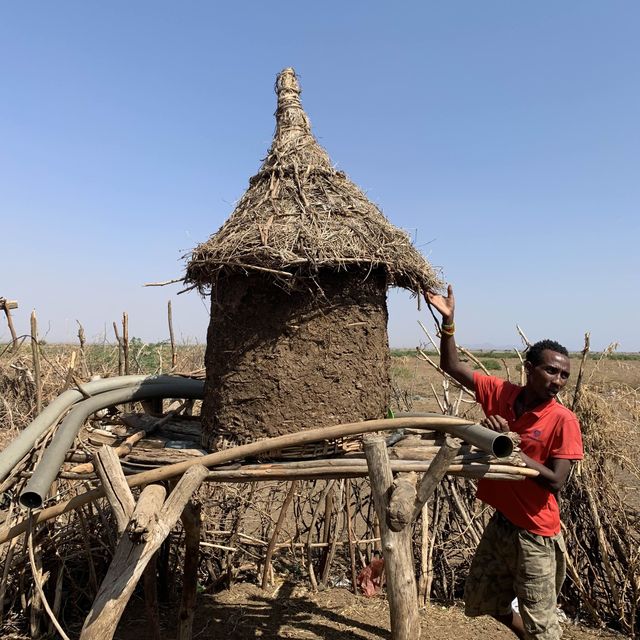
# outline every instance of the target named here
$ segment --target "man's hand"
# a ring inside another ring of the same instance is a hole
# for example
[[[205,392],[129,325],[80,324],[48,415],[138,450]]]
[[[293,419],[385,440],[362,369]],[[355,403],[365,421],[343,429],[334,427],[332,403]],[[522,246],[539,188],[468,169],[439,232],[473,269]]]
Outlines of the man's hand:
[[[454,316],[455,302],[453,292],[453,287],[449,284],[446,297],[431,291],[424,291],[425,299],[432,306],[442,315],[440,354],[440,368],[459,383],[471,391],[475,390],[473,370],[465,363],[459,361],[454,335]]]
[[[455,302],[452,285],[448,285],[446,297],[429,291],[425,292],[425,296],[427,300],[442,316],[445,323],[450,323],[453,319],[455,306]]]
[[[506,433],[510,431],[507,420],[500,416],[497,415],[486,417],[480,421],[481,425],[493,431],[502,433]]]

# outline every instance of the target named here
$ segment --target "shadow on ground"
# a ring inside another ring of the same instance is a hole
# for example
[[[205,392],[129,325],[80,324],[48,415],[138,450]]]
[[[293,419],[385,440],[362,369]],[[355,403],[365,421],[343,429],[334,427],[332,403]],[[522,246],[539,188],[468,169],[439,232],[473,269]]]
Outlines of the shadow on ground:
[[[238,583],[232,589],[212,596],[202,595],[199,599],[193,630],[193,640],[238,640],[288,638],[303,640],[390,640],[388,603],[383,597],[367,598],[354,595],[346,589],[335,588],[315,593],[309,592],[304,586],[293,583],[285,583],[265,591],[252,584]],[[493,640],[512,640],[514,636],[490,618],[467,619],[459,606],[445,607],[433,605],[421,611],[422,627],[422,640],[476,640],[481,637],[489,637]],[[116,640],[151,640],[144,612],[144,603],[137,597],[129,606],[115,636]],[[567,625],[563,637],[569,640],[591,640],[597,638],[622,638],[606,632]],[[165,607],[161,612],[163,640],[174,640],[176,636],[177,607]]]

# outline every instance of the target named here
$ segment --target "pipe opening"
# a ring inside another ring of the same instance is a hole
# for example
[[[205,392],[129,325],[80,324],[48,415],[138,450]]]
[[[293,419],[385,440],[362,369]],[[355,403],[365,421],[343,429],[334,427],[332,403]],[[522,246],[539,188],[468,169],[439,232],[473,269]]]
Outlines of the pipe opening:
[[[504,435],[498,435],[493,442],[492,448],[493,450],[493,455],[498,458],[502,458],[509,457],[513,452],[513,442],[508,436]]]
[[[32,509],[41,508],[43,502],[41,497],[38,493],[31,491],[26,491],[21,494],[19,499],[22,506]]]

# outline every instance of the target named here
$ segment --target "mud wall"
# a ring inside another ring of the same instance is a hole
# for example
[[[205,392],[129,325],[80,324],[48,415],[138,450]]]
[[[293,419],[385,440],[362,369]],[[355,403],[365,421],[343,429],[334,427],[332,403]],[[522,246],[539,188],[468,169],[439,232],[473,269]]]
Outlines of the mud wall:
[[[364,273],[328,272],[322,274],[304,290],[287,292],[263,276],[235,276],[216,288],[216,297],[212,296],[211,315],[205,360],[207,374],[203,410],[203,447],[213,450],[236,443],[298,431],[302,429],[383,417],[389,405],[390,391],[386,296],[386,277],[382,270]]]

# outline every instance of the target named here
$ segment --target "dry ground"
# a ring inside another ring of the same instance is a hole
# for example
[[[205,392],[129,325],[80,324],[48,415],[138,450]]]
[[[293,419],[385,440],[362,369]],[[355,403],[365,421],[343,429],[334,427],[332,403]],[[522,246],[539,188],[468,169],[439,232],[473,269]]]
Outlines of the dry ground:
[[[214,596],[201,596],[198,604],[193,635],[194,639],[207,640],[222,638],[226,640],[242,640],[254,638],[277,638],[341,640],[385,640],[390,638],[388,605],[385,599],[356,596],[346,589],[336,588],[312,594],[303,586],[284,583],[274,589],[263,591],[254,585],[242,583]],[[421,611],[423,640],[475,640],[486,637],[496,640],[513,640],[514,635],[489,618],[467,619],[459,607],[444,607],[433,605]],[[142,601],[131,602],[126,619],[121,624],[115,640],[149,640]],[[590,629],[566,623],[563,638],[570,640],[594,640],[598,638],[623,638],[613,632]],[[170,640],[175,639],[176,610],[166,608],[163,612],[163,639]]]

